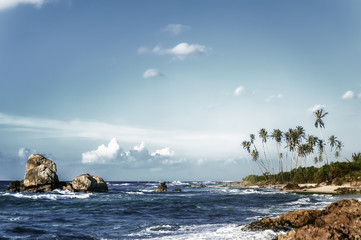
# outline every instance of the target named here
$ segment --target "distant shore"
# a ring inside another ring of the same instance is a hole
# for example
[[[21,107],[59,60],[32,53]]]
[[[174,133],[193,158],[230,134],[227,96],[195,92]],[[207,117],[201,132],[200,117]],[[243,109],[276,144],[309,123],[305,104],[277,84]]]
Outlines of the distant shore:
[[[340,185],[336,185],[334,184],[328,185],[324,183],[319,184],[315,183],[300,184],[296,184],[296,187],[289,189],[284,187],[288,186],[286,184],[266,185],[245,185],[240,182],[220,182],[216,184],[217,187],[221,187],[244,188],[269,188],[278,189],[281,191],[292,193],[311,193],[318,194],[316,193],[323,194],[361,194],[361,182],[357,181],[358,182],[347,182]]]

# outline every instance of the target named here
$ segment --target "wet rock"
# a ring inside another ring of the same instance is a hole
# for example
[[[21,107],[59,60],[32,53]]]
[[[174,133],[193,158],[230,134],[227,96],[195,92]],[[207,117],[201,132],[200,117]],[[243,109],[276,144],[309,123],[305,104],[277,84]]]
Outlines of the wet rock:
[[[176,188],[171,191],[173,192],[181,192],[183,191],[179,188]]]
[[[167,192],[167,186],[165,182],[164,182],[160,183],[160,185],[153,191],[155,192],[159,192],[157,193],[163,192]]]
[[[328,239],[332,240],[341,239],[361,239],[361,202],[353,199],[349,200],[342,200],[331,204],[323,210],[302,210],[290,212],[280,216],[279,218],[273,219],[265,218],[259,221],[250,224],[248,229],[257,230],[272,229],[276,231],[281,230],[285,230],[288,228],[294,228],[286,234],[279,235],[276,239],[282,240],[301,239]]]
[[[20,181],[16,180],[17,181],[14,181],[9,184],[9,188],[5,191],[8,192],[20,192],[21,190],[22,183]]]
[[[251,223],[249,226],[249,230],[260,230],[271,229],[275,231],[285,230],[289,230],[292,228],[298,228],[314,222],[316,218],[322,214],[322,210],[295,210],[297,211],[292,211],[282,215],[276,219],[264,218],[256,222]]]
[[[88,174],[81,174],[72,180],[72,187],[75,191],[82,192],[106,192],[108,191],[108,187],[104,180],[100,177]]]

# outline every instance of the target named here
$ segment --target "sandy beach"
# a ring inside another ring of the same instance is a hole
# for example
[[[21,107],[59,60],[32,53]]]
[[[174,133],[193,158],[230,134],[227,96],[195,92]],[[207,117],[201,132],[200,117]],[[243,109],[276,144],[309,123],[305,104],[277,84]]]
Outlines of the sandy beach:
[[[345,183],[341,185],[331,185],[319,184],[321,185],[315,184],[299,184],[300,189],[283,189],[283,191],[295,193],[311,193],[332,194],[339,194],[356,193],[360,193],[361,191],[361,187],[358,182],[354,182],[350,183]]]

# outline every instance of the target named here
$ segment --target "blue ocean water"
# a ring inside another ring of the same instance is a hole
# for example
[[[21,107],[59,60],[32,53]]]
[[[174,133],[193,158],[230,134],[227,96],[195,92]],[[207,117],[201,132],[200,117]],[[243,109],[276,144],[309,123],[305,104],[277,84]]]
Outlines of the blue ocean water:
[[[313,194],[299,194],[285,193],[275,189],[267,189],[255,188],[251,189],[241,188],[218,187],[213,182],[197,182],[204,184],[208,187],[192,187],[186,186],[194,182],[182,182],[177,181],[168,183],[168,193],[152,193],[160,182],[108,182],[109,193],[74,193],[67,191],[56,191],[49,193],[4,193],[10,182],[0,182],[0,239],[149,239],[271,239],[279,234],[270,230],[258,232],[248,232],[242,230],[244,226],[263,217],[275,217],[292,210],[301,209],[321,209],[331,203],[347,196],[340,196]],[[176,188],[181,188],[183,192],[170,192]]]

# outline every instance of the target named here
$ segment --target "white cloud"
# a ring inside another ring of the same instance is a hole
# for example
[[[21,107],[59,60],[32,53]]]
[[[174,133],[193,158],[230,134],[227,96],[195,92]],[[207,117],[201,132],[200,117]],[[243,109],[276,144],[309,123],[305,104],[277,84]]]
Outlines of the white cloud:
[[[358,95],[358,99],[359,97],[361,100],[361,93],[359,93]]]
[[[238,96],[241,95],[244,90],[244,87],[242,86],[240,86],[236,88],[234,92],[234,96]]]
[[[354,96],[354,92],[349,90],[350,91],[347,91],[343,94],[342,99],[352,99]]]
[[[163,164],[169,165],[178,164],[185,161],[183,159],[178,159],[172,158],[176,153],[168,147],[158,150],[150,154],[143,141],[128,151],[122,151],[120,147],[116,138],[112,138],[107,146],[103,144],[96,149],[88,152],[82,153],[82,163],[87,164],[120,164],[126,167],[133,168],[144,168],[157,167]]]
[[[164,148],[159,150],[157,150],[150,155],[154,156],[163,156],[167,157],[174,156],[175,154],[175,152],[168,147]]]
[[[191,29],[190,27],[185,25],[179,24],[169,24],[162,30],[169,33],[172,35],[176,36],[182,33]]]
[[[160,76],[163,75],[156,69],[147,69],[143,74],[143,78],[148,78]]]
[[[308,111],[314,113],[312,112],[316,112],[316,111],[327,107],[324,105],[318,104],[316,105],[315,105],[312,107],[308,109]]]
[[[83,153],[82,154],[82,162],[85,163],[105,163],[110,161],[116,159],[120,152],[120,147],[116,138],[112,138],[106,147],[104,144],[101,145],[95,150]]]
[[[131,143],[135,143],[143,141],[154,146],[168,146],[178,152],[192,153],[192,156],[198,158],[203,157],[205,152],[214,158],[219,158],[226,154],[230,153],[235,154],[239,151],[237,143],[243,134],[232,132],[198,131],[171,130],[142,128],[126,125],[118,125],[105,122],[77,120],[63,121],[51,119],[27,117],[4,114],[0,112],[0,126],[8,132],[13,132],[22,133],[31,132],[32,138],[41,139],[72,139],[76,140],[83,139],[108,141],[116,135],[118,142]]]
[[[268,102],[274,99],[278,99],[283,98],[283,94],[279,94],[277,95],[272,95],[265,99],[267,102]]]
[[[179,44],[173,47],[174,48],[166,49],[162,48],[159,46],[154,47],[152,50],[153,53],[159,55],[172,55],[176,58],[181,60],[185,59],[185,57],[193,55],[199,55],[206,54],[209,50],[209,49],[202,45],[197,44],[179,43]]]
[[[23,147],[19,149],[18,152],[18,157],[22,158],[23,159],[28,159],[29,156],[33,154],[36,154],[37,152],[36,150],[25,148]]]
[[[0,3],[0,11],[3,10],[4,10],[17,7],[18,5],[25,4],[33,5],[38,8],[39,8],[47,1],[45,0],[1,0]]]

